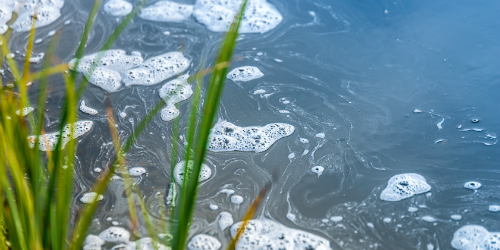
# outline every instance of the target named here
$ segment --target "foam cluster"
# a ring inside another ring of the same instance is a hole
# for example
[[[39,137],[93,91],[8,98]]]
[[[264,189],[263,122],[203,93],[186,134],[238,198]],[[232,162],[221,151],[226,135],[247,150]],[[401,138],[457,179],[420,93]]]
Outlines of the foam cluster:
[[[476,225],[466,225],[457,230],[454,234],[451,242],[451,246],[456,249],[461,250],[476,250],[480,249],[485,250],[496,250],[500,249],[500,232],[490,232],[482,226]]]
[[[94,115],[98,114],[98,111],[94,109],[87,106],[86,107],[86,103],[83,99],[80,104],[80,108],[79,106],[80,111],[82,111],[82,112],[90,115]]]
[[[242,235],[237,243],[236,248],[238,250],[266,249],[270,250],[287,249],[304,249],[326,250],[331,249],[329,241],[323,238],[307,232],[290,228],[276,222],[266,219],[257,219],[249,221]],[[237,231],[242,224],[242,222],[238,222],[231,227],[230,232],[232,237],[235,237]]]
[[[257,67],[251,66],[245,66],[234,69],[227,74],[227,78],[233,81],[238,82],[245,82],[263,77],[264,75]]]
[[[0,34],[4,34],[8,29],[8,25],[7,24],[10,19],[11,19],[13,11],[16,5],[17,1],[15,0],[4,0],[0,2]]]
[[[103,195],[99,195],[98,197],[97,193],[93,192],[91,192],[83,194],[80,200],[83,203],[92,203],[94,200],[99,201],[103,200],[104,199]]]
[[[156,84],[160,82],[178,74],[186,70],[190,64],[190,60],[184,57],[184,55],[180,52],[169,52],[146,60],[139,67],[125,71],[123,81],[126,86],[135,85],[145,85],[147,86]]]
[[[177,183],[181,185],[184,179],[184,175],[190,176],[193,168],[194,161],[190,160],[187,165],[187,174],[184,173],[184,169],[185,161],[180,161],[182,162],[177,163],[174,169],[174,177]],[[212,173],[211,169],[206,164],[202,164],[202,166],[199,177],[199,182],[202,182],[210,178],[210,177]]]
[[[73,124],[74,127],[72,134],[71,132],[71,127],[69,123],[63,128],[62,133],[58,131],[53,133],[41,135],[38,137],[39,149],[42,151],[53,151],[56,145],[59,136],[62,136],[62,148],[64,148],[67,143],[72,139],[75,139],[89,132],[93,125],[93,121],[79,121]],[[28,139],[31,148],[35,147],[36,136],[29,136]]]
[[[430,185],[428,185],[424,177],[420,175],[412,173],[402,174],[396,175],[390,178],[387,186],[382,192],[380,196],[380,200],[391,201],[399,201],[413,196],[414,195],[424,193],[430,191],[431,189]]]
[[[143,62],[143,58],[139,52],[132,52],[131,55],[126,55],[125,50],[107,50],[109,51],[95,53],[84,57],[80,59],[76,67],[76,59],[71,60],[68,64],[69,68],[84,74],[91,84],[93,84],[109,92],[116,92],[121,86],[122,77],[120,73],[127,70],[137,67]],[[91,75],[89,71],[92,67],[95,67]]]
[[[219,214],[219,216],[218,225],[221,230],[222,231],[223,231],[227,228],[231,226],[234,222],[232,215],[229,213],[224,211]]]
[[[61,16],[61,11],[60,11],[64,4],[64,0],[26,0],[22,6],[16,21],[12,24],[11,28],[18,32],[28,31],[31,29],[33,17],[36,8],[37,13],[37,17],[35,25],[35,28],[46,26],[50,24],[56,20]],[[10,16],[15,7],[17,2],[21,2],[23,1],[9,0],[2,0],[0,7],[1,11],[0,12],[0,33],[5,28],[4,19],[10,19],[9,15],[2,17],[2,13],[10,11]]]
[[[210,30],[216,32],[224,32],[228,30],[243,1],[241,0],[228,0],[224,1],[218,0],[198,0],[194,7],[193,15],[197,21],[205,25]],[[241,33],[264,33],[276,27],[282,20],[282,16],[276,8],[265,0],[249,0],[247,4],[239,31]]]
[[[139,15],[140,18],[153,21],[164,22],[180,22],[189,18],[193,11],[193,6],[191,5],[180,4],[175,2],[167,1],[159,1],[152,5],[142,9]]]
[[[131,12],[133,8],[132,4],[126,1],[122,0],[109,0],[104,6],[104,11],[110,15],[118,17],[127,15]]]
[[[259,127],[254,126],[250,127],[239,127],[229,122],[221,120],[212,128],[209,143],[208,149],[215,152],[230,151],[247,151],[262,152],[266,150],[279,139],[291,135],[294,131],[294,127],[291,125],[283,123],[274,123]]]
[[[33,110],[34,112],[34,108],[32,107],[26,107],[21,110],[17,110],[15,113],[17,114],[15,115],[21,116],[25,116],[32,112]]]
[[[147,172],[145,168],[141,167],[134,167],[130,169],[129,168],[129,172],[128,170],[130,176],[141,176]]]
[[[217,250],[221,248],[221,244],[219,240],[216,238],[212,236],[205,234],[198,234],[191,238],[187,245],[188,250]]]
[[[121,242],[126,243],[129,241],[130,237],[130,233],[125,229],[121,227],[117,227],[113,226],[101,232],[98,236],[98,237],[107,242]]]
[[[159,96],[167,103],[166,107],[162,109],[161,114],[161,119],[165,121],[170,121],[179,116],[180,112],[175,106],[175,104],[185,100],[189,98],[193,93],[191,86],[187,81],[189,76],[186,74],[174,80],[168,82],[162,86],[159,91]]]

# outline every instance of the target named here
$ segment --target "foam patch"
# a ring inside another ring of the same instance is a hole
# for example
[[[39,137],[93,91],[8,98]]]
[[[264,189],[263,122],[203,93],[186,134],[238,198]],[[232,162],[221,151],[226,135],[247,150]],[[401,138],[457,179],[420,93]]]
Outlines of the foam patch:
[[[178,74],[186,70],[189,66],[190,60],[184,57],[184,55],[180,52],[171,52],[150,58],[143,62],[143,64],[138,67],[127,71],[123,74],[123,81],[126,86],[135,85],[145,85],[147,86],[156,84],[160,82]]]
[[[98,114],[98,111],[94,109],[87,106],[86,107],[86,103],[83,99],[80,104],[80,108],[79,106],[80,111],[82,111],[82,112],[90,115],[94,115]]]
[[[461,250],[495,250],[500,249],[500,232],[490,232],[482,226],[476,225],[466,225],[457,230],[454,234],[451,242],[451,246],[456,249]]]
[[[129,168],[129,172],[128,170],[130,176],[141,176],[146,173],[146,169],[142,167],[134,167],[130,169]]]
[[[251,66],[243,66],[245,67],[241,67],[234,69],[227,74],[227,78],[233,81],[238,82],[245,82],[263,77],[264,75],[257,67]]]
[[[8,29],[8,25],[7,24],[10,19],[11,19],[13,11],[17,1],[15,0],[3,0],[0,4],[0,34],[4,34]]]
[[[62,136],[62,150],[65,146],[71,139],[75,139],[89,132],[93,125],[93,121],[79,121],[74,124],[74,130],[71,134],[71,129],[69,123],[64,127],[62,133],[60,131],[48,134],[40,135],[38,140],[39,146],[40,151],[53,151],[56,145],[59,136]],[[34,144],[35,142],[36,136],[29,136],[28,139],[31,148],[34,148]]]
[[[231,203],[238,205],[244,202],[244,198],[242,196],[238,195],[232,195],[230,199],[231,201]]]
[[[116,17],[128,15],[132,10],[133,8],[132,4],[126,1],[122,0],[109,0],[104,6],[104,11],[109,14]]]
[[[391,201],[399,201],[413,196],[414,195],[424,193],[430,191],[431,189],[430,185],[428,185],[424,177],[420,175],[412,173],[404,174],[396,175],[390,178],[387,186],[382,192],[380,196],[380,200]]]
[[[193,6],[191,5],[180,4],[175,2],[167,1],[159,1],[152,5],[142,9],[139,15],[140,18],[147,20],[162,22],[180,22],[189,18],[193,11]]]
[[[56,20],[62,15],[60,11],[64,4],[64,0],[26,0],[23,5],[21,9],[18,17],[11,27],[13,29],[17,32],[22,32],[30,30],[32,25],[32,18],[34,14],[35,8],[37,9],[37,19],[35,24],[35,28],[46,26],[52,23]],[[7,0],[7,5],[12,6],[12,2],[16,2],[17,1]]]
[[[103,195],[96,196],[98,194],[94,192],[88,192],[90,193],[85,193],[80,199],[81,202],[84,203],[92,203],[96,198],[97,197],[97,201],[100,201],[104,199]]]
[[[198,234],[191,238],[192,239],[188,242],[187,247],[190,250],[216,250],[220,249],[222,245],[218,239],[212,236],[204,234]]]
[[[232,215],[230,213],[222,211],[219,215],[218,225],[221,231],[223,231],[227,228],[231,226],[234,222]]]
[[[15,113],[17,114],[15,115],[25,116],[32,112],[33,110],[34,112],[34,108],[32,107],[26,107],[21,110],[17,110]]]
[[[223,32],[227,31],[235,16],[239,10],[242,2],[242,0],[230,0],[226,1],[214,0],[198,0],[194,7],[193,15],[197,21],[205,25],[210,30],[216,32]],[[242,33],[264,33],[274,28],[282,21],[282,17],[276,8],[265,0],[249,0],[244,14],[239,32]]]
[[[159,91],[159,95],[167,104],[167,106],[161,110],[161,119],[165,121],[170,121],[179,116],[180,112],[175,106],[175,104],[185,100],[189,98],[193,93],[191,86],[187,81],[189,76],[186,74],[174,80],[168,82],[164,85],[162,87]]]
[[[129,242],[126,247],[128,247],[124,249],[131,250],[155,250],[154,245],[156,245],[156,249],[161,250],[171,250],[171,248],[157,242],[153,242],[153,241],[150,237],[146,237],[138,240],[134,242]]]
[[[236,250],[249,250],[266,249],[270,250],[287,249],[304,249],[326,250],[330,249],[330,242],[326,239],[307,232],[295,229],[289,228],[277,222],[266,219],[257,219],[249,221],[243,233],[236,246]],[[242,222],[238,222],[231,227],[230,232],[232,237],[235,237],[237,230],[242,224]]]
[[[184,174],[183,171],[184,169],[185,161],[180,161],[182,162],[177,163],[174,169],[174,177],[176,181],[181,186],[184,178]],[[199,182],[202,182],[210,178],[210,177],[212,173],[211,169],[206,164],[202,164],[202,168],[200,172],[199,178]],[[194,163],[191,159],[188,163],[188,166],[187,175],[190,176],[192,171],[191,170],[193,166]]]
[[[115,227],[113,226],[101,232],[98,236],[103,240],[107,242],[121,242],[125,243],[129,242],[130,237],[130,233],[125,229],[121,227]]]
[[[209,145],[208,149],[215,152],[230,151],[247,151],[262,152],[266,150],[279,139],[291,135],[294,131],[294,127],[291,125],[283,123],[274,123],[266,125],[262,127],[239,127],[227,121],[220,121],[212,128],[209,140]]]
[[[479,189],[482,185],[481,183],[473,181],[469,181],[471,182],[467,182],[464,184],[464,188],[471,189],[471,190],[475,190]]]
[[[84,250],[91,249],[100,249],[101,246],[105,244],[105,241],[98,237],[98,236],[90,234],[86,237],[83,248]]]

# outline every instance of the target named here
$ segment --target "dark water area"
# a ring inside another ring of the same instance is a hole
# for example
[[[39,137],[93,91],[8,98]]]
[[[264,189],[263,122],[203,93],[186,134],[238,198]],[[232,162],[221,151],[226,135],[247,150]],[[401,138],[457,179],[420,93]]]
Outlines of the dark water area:
[[[257,217],[275,220],[289,227],[313,233],[329,240],[332,249],[453,249],[450,243],[456,230],[467,224],[481,225],[491,232],[500,232],[500,213],[488,211],[488,205],[500,205],[500,151],[497,137],[500,132],[500,3],[496,1],[411,1],[269,0],[283,16],[283,21],[275,28],[263,34],[241,34],[231,67],[256,66],[264,73],[264,77],[247,82],[227,81],[218,117],[241,127],[259,126],[277,122],[292,124],[296,129],[292,135],[279,140],[265,152],[208,152],[207,162],[213,176],[201,185],[191,234],[207,233],[218,238],[224,248],[230,238],[229,232],[220,230],[217,225],[218,213],[228,211],[237,222],[276,168],[280,177],[259,209]],[[199,70],[201,61],[213,62],[222,33],[212,32],[192,18],[178,23],[154,22],[135,18],[112,48],[140,52],[144,59],[171,51],[183,51],[192,62],[186,73],[191,74]],[[139,138],[127,156],[128,167],[144,167],[148,173],[135,179],[145,196],[149,213],[157,218],[164,205],[157,201],[158,193],[165,194],[169,188],[173,122],[162,121],[158,115]],[[96,168],[105,168],[114,153],[104,110],[105,91],[90,84],[83,97],[87,105],[99,111],[96,117],[81,113],[79,119],[95,121],[92,131],[79,139],[77,155],[75,209],[83,205],[77,199],[88,191],[98,175]],[[150,86],[128,86],[110,94],[122,141],[126,139],[144,116],[159,100],[158,91],[164,82]],[[71,61],[93,1],[66,1],[61,18],[51,25],[39,29],[36,36],[42,38],[53,29],[63,29],[57,55],[64,62]],[[130,228],[122,181],[113,181],[103,197],[89,233],[97,234],[112,225]],[[380,195],[392,175],[416,173],[424,177],[431,188],[430,192],[394,202],[381,200]],[[120,19],[100,11],[85,54],[97,52]],[[50,84],[51,91],[46,119],[48,132],[56,130],[64,85],[60,78],[54,77]],[[26,32],[13,34],[11,50],[25,51]],[[190,100],[181,103],[180,114],[181,135],[185,133]],[[246,199],[241,205],[233,204],[223,189],[231,189]],[[476,191],[463,188],[467,181],[481,182],[482,187]],[[45,51],[49,38],[35,46],[35,52]],[[315,166],[325,167],[321,176],[310,170]],[[342,222],[332,221],[331,216],[342,216]],[[450,219],[453,214],[462,216],[461,220]],[[425,221],[424,216],[431,216],[435,221]],[[217,210],[209,209],[210,204],[219,206]],[[407,211],[409,207],[419,208],[416,212]],[[35,101],[35,86],[30,90]]]

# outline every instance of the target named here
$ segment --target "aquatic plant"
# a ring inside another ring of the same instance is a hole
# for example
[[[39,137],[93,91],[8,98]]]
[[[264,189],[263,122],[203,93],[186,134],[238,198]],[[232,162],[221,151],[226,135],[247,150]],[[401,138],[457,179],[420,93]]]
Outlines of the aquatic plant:
[[[0,189],[3,204],[0,208],[0,224],[3,230],[0,234],[0,249],[81,249],[100,196],[119,167],[124,181],[133,235],[138,237],[139,215],[143,218],[154,249],[158,249],[160,245],[157,233],[168,229],[172,237],[169,243],[173,249],[185,249],[197,196],[198,178],[207,152],[210,129],[214,124],[228,69],[234,50],[242,17],[247,1],[245,0],[222,42],[214,65],[189,77],[187,82],[196,82],[186,138],[187,146],[183,151],[185,160],[184,173],[192,173],[185,176],[177,197],[173,196],[169,213],[169,227],[165,223],[158,228],[152,222],[147,212],[141,191],[133,185],[126,169],[125,154],[152,119],[169,102],[162,100],[142,119],[131,135],[123,144],[119,139],[109,93],[104,104],[115,151],[115,155],[93,185],[88,203],[79,211],[71,211],[71,205],[74,198],[73,188],[74,157],[76,153],[76,140],[70,140],[91,129],[92,122],[85,123],[87,127],[80,132],[77,122],[77,105],[89,81],[85,76],[79,80],[77,70],[65,73],[69,68],[67,63],[52,65],[52,60],[61,32],[57,31],[51,40],[43,61],[43,71],[30,73],[30,58],[33,50],[36,27],[36,9],[32,19],[24,63],[21,71],[9,50],[8,43],[12,30],[8,30],[0,39],[0,65],[4,65],[4,58],[11,74],[1,76],[0,81]],[[60,115],[59,131],[50,135],[45,133],[43,121],[48,89],[48,77],[57,74],[61,75],[65,83],[65,93]],[[101,0],[96,0],[91,10],[75,54],[76,59],[70,68],[77,69],[84,52],[97,13],[101,5]],[[121,22],[103,45],[95,60],[98,62],[147,1],[141,0]],[[179,151],[174,140],[180,131],[177,118],[173,123],[174,129],[172,142],[174,146],[171,153],[172,165],[171,193],[174,193],[173,167]],[[33,83],[38,85],[36,115],[32,112],[27,90]],[[249,208],[245,220],[250,219],[270,187],[270,181]],[[203,77],[210,74],[203,106],[200,105]],[[88,68],[87,74],[91,75],[97,65]],[[15,12],[8,25],[13,24],[17,16]],[[234,249],[237,236],[229,246]],[[136,211],[136,201],[140,208],[141,214]],[[202,107],[201,120],[196,122]],[[237,235],[241,234],[243,227]]]

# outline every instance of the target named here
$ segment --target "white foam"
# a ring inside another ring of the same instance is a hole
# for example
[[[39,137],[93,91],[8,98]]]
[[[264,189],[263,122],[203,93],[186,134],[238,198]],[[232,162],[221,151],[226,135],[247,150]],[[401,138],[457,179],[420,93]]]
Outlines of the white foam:
[[[500,205],[489,205],[488,211],[489,210],[491,212],[499,212],[500,210]]]
[[[40,53],[36,54],[38,55],[32,56],[30,57],[29,60],[30,63],[38,63],[43,60],[43,59],[45,55],[46,54],[42,52]]]
[[[127,250],[156,250],[154,249],[161,250],[171,250],[171,248],[157,242],[155,242],[149,237],[144,237],[134,242],[130,242],[125,246],[124,244],[123,247]],[[117,247],[116,250],[121,250],[122,248]],[[156,248],[153,246],[156,245]]]
[[[236,192],[232,189],[223,189],[218,192],[219,193],[225,193],[228,197]]]
[[[325,134],[323,133],[318,133],[315,135],[317,138],[321,138],[321,139],[325,138]]]
[[[307,232],[295,229],[289,228],[277,222],[266,219],[258,219],[254,220],[250,220],[236,246],[236,250],[249,250],[266,249],[270,250],[287,249],[309,249],[324,250],[331,249],[329,240],[323,238]],[[242,222],[238,222],[231,227],[230,231],[232,237],[235,237],[237,230],[242,224]]]
[[[122,0],[109,0],[104,6],[104,11],[109,14],[116,17],[128,15],[131,12],[133,8],[132,4],[126,1]]]
[[[368,227],[373,228],[374,228],[374,224],[370,222],[368,222],[367,225]]]
[[[177,163],[174,169],[174,177],[177,183],[181,185],[183,181],[184,177],[184,172],[183,174],[184,169],[185,161],[180,161],[182,162]],[[202,166],[199,177],[199,182],[202,182],[210,178],[212,172],[210,168],[206,164],[202,164]],[[188,163],[187,175],[190,176],[191,174],[194,161],[190,160]]]
[[[169,78],[178,74],[186,70],[189,66],[190,60],[184,57],[184,55],[180,52],[171,52],[150,58],[143,62],[143,64],[136,68],[126,71],[123,75],[123,81],[126,86],[135,85],[153,85],[158,83]]]
[[[145,168],[141,167],[134,167],[130,169],[129,168],[129,172],[128,170],[130,176],[141,176],[147,172]]]
[[[435,222],[437,221],[434,217],[430,216],[423,216],[420,218],[424,221],[429,222]]]
[[[216,32],[223,32],[227,31],[235,16],[239,10],[242,0],[231,0],[227,1],[213,0],[198,0],[195,5],[193,15],[197,21],[205,25],[210,30]],[[239,31],[241,33],[264,33],[276,27],[282,20],[282,16],[273,5],[269,4],[266,0],[250,0],[247,5]]]
[[[35,9],[37,10],[37,19],[35,24],[35,28],[46,26],[52,23],[60,17],[61,15],[60,9],[64,6],[64,0],[28,0],[24,2],[18,17],[11,27],[13,29],[17,32],[22,32],[30,30],[32,25],[32,21]],[[7,5],[11,5],[12,1],[7,0]]]
[[[262,152],[266,150],[279,139],[291,135],[294,131],[294,127],[291,125],[283,123],[274,123],[266,125],[262,127],[239,127],[229,122],[221,120],[212,128],[211,132],[208,149],[215,152],[230,151],[247,151]]]
[[[100,249],[101,246],[105,244],[105,241],[95,235],[90,234],[86,237],[83,248],[85,250],[97,249]]]
[[[295,221],[296,219],[296,215],[292,213],[288,212],[286,215],[286,218],[290,220],[291,221]]]
[[[4,34],[8,29],[8,25],[7,24],[11,18],[17,1],[15,0],[2,0],[2,2],[0,2],[0,34]]]
[[[469,181],[471,182],[467,182],[464,184],[464,188],[471,189],[471,190],[475,190],[479,189],[482,185],[481,183],[473,181]]]
[[[216,211],[214,210],[218,210],[219,206],[218,208],[218,205],[214,204],[209,204],[209,207],[210,209]]]
[[[456,220],[461,220],[462,218],[462,216],[457,214],[454,214],[450,216],[451,219]]]
[[[320,166],[315,166],[311,168],[311,170],[312,172],[317,174],[319,178],[319,176],[324,172],[324,167]]]
[[[93,125],[93,121],[79,121],[74,124],[73,134],[70,130],[71,128],[70,124],[67,124],[63,129],[62,133],[56,132],[48,134],[40,135],[38,140],[39,142],[39,149],[42,151],[53,151],[56,145],[59,136],[62,136],[62,148],[64,148],[67,143],[72,139],[75,139],[89,132]],[[36,136],[29,136],[28,140],[30,144],[30,147],[34,148],[34,144],[35,142]]]
[[[290,153],[288,156],[289,159],[291,160],[295,158],[295,153]]]
[[[383,219],[383,222],[385,223],[389,223],[393,220],[391,218],[387,217]]]
[[[410,207],[407,209],[409,210],[407,211],[412,213],[418,211],[418,208],[414,207]]]
[[[219,215],[218,225],[221,230],[222,231],[223,231],[227,228],[231,226],[234,222],[232,215],[230,213],[222,211]]]
[[[220,249],[222,245],[218,239],[212,236],[204,234],[198,234],[191,238],[192,239],[188,242],[187,247],[190,250],[216,250]]]
[[[117,227],[113,226],[101,232],[98,236],[103,240],[107,242],[121,242],[125,243],[129,242],[130,237],[130,233],[125,229],[121,227]]]
[[[175,104],[188,99],[193,93],[191,86],[187,81],[189,76],[186,74],[178,78],[170,81],[165,84],[160,88],[159,92],[159,96],[167,103],[166,107],[162,109],[160,116],[161,116],[162,120],[166,121],[170,121],[174,119],[179,116],[180,112],[175,106]]]
[[[305,143],[303,144],[309,143],[309,140],[305,138],[301,138],[299,139],[301,143]]]
[[[390,178],[387,186],[382,192],[380,196],[380,200],[391,201],[398,201],[414,196],[412,195],[421,194],[430,191],[431,189],[430,185],[428,185],[424,177],[420,175],[412,173],[402,174],[396,175]]]
[[[83,194],[80,200],[83,203],[92,203],[96,198],[97,197],[97,201],[100,201],[104,199],[103,195],[96,196],[98,194],[94,192],[89,192],[84,194]]]
[[[142,9],[139,15],[140,18],[153,21],[164,22],[180,22],[189,18],[193,11],[193,6],[191,5],[180,4],[175,2],[167,1],[159,1],[152,5]]]
[[[230,199],[233,204],[237,204],[238,205],[244,202],[244,198],[242,196],[238,195],[232,195]]]
[[[254,91],[253,94],[255,95],[267,93],[266,92],[264,89],[258,89]]]
[[[456,249],[461,250],[495,250],[500,249],[500,233],[494,232],[490,232],[482,226],[476,225],[466,225],[457,230],[454,234],[451,242],[451,246]]]
[[[231,71],[227,74],[227,78],[233,81],[238,82],[245,82],[263,77],[264,75],[257,67],[251,66],[245,66],[237,68],[236,68]]]
[[[32,107],[26,107],[21,110],[17,110],[15,113],[17,114],[15,115],[21,116],[25,116],[32,112],[33,110],[34,112],[34,108]]]
[[[88,114],[92,115],[96,115],[98,112],[98,111],[94,109],[87,106],[86,105],[85,100],[82,100],[80,104],[80,108],[79,106],[80,111],[81,111]]]
[[[344,219],[343,218],[342,216],[333,216],[329,218],[331,219],[330,220],[336,223],[340,222]]]

